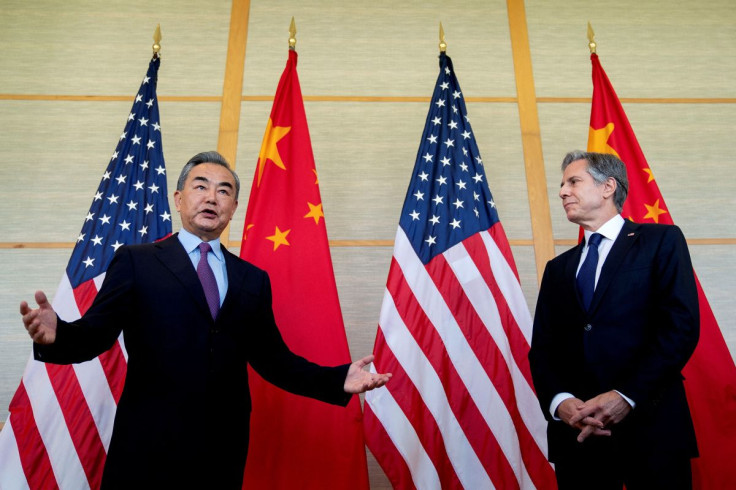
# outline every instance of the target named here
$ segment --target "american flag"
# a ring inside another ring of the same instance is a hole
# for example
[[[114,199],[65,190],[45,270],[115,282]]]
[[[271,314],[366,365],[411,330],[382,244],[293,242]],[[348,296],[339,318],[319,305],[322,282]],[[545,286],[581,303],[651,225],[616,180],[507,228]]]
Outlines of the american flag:
[[[499,218],[451,59],[442,52],[440,56],[440,71],[399,223],[374,348],[376,372],[393,372],[391,383],[366,395],[365,424],[367,444],[395,488],[446,489],[457,488],[476,489],[555,488],[554,471],[546,459],[546,424],[533,391],[527,356],[531,334],[531,317],[521,289],[513,257]]]
[[[92,361],[71,366],[60,366],[29,360],[20,385],[9,407],[10,415],[0,435],[0,487],[4,490],[26,489],[72,489],[99,488],[117,404],[125,378],[127,355],[121,338],[110,350]],[[170,235],[172,230],[156,88],[160,57],[154,56],[137,94],[123,131],[94,196],[69,262],[53,301],[53,307],[61,318],[70,322],[82,316],[92,303],[115,251],[121,246],[155,241]]]

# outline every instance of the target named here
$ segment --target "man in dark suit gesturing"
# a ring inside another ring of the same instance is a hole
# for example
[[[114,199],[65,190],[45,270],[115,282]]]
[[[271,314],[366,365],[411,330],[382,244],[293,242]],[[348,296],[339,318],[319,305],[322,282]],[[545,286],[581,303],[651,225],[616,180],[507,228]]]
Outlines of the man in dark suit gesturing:
[[[35,359],[55,363],[74,363],[90,359],[110,348],[122,330],[128,355],[128,369],[124,388],[119,402],[101,488],[190,488],[241,489],[247,452],[251,404],[246,367],[250,364],[267,380],[291,392],[345,406],[352,395],[384,385],[391,374],[372,374],[362,369],[372,361],[372,355],[338,368],[318,366],[289,351],[274,322],[268,274],[232,254],[220,245],[219,237],[236,211],[240,181],[221,155],[213,151],[196,155],[183,168],[174,197],[183,224],[180,233],[157,243],[120,248],[110,265],[103,284],[91,307],[82,318],[70,324],[59,319],[42,291],[36,292],[36,310],[23,301],[20,309],[25,327],[34,341]]]
[[[695,348],[699,334],[698,299],[692,266],[684,237],[676,226],[632,223],[620,215],[629,188],[625,165],[616,156],[596,153],[572,152],[562,162],[563,177],[559,194],[568,220],[583,227],[586,241],[547,263],[540,289],[529,356],[535,389],[548,423],[549,458],[555,465],[560,489],[621,489],[624,484],[628,490],[691,488],[690,458],[697,456],[697,446],[683,384],[681,372]]]

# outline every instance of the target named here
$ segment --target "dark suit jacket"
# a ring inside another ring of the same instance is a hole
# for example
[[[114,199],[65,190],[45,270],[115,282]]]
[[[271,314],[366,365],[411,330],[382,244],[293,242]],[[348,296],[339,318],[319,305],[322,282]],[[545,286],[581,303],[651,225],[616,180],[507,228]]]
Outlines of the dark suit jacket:
[[[227,269],[229,288],[216,322],[212,320],[201,284],[189,258],[177,236],[158,243],[120,248],[110,266],[104,282],[89,311],[73,324],[59,321],[56,343],[46,346],[35,345],[36,359],[47,362],[74,363],[91,359],[109,348],[122,330],[129,358],[126,381],[118,407],[103,478],[103,488],[240,488],[247,451],[251,403],[248,385],[247,365],[251,364],[265,379],[288,391],[345,406],[351,397],[342,390],[349,365],[332,368],[318,366],[290,352],[276,327],[272,311],[270,282],[266,273],[223,249]]]
[[[579,245],[549,262],[544,273],[535,315],[532,344],[529,356],[534,385],[542,409],[548,420],[549,459],[554,462],[576,450],[577,431],[560,421],[553,421],[549,411],[552,398],[559,393],[567,391],[583,401],[615,388],[637,404],[621,424],[613,427],[611,440],[633,454],[672,451],[692,457],[697,455],[696,441],[682,381],[681,371],[695,348],[699,334],[699,314],[697,293],[692,266],[684,236],[676,226],[633,223],[627,220],[612,247],[602,269],[589,312],[585,312],[576,289],[575,278],[583,246]]]

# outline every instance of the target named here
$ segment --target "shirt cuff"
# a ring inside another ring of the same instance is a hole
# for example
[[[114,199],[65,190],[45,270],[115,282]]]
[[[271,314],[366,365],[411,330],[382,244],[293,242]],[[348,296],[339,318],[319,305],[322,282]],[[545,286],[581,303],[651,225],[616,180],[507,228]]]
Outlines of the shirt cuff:
[[[561,403],[567,399],[575,397],[571,393],[563,392],[556,395],[552,400],[550,407],[550,413],[553,419],[557,421],[562,420],[556,415],[557,409]]]
[[[620,395],[631,407],[633,409],[634,409],[636,405],[634,401],[619,391],[617,390],[612,390],[614,391]]]

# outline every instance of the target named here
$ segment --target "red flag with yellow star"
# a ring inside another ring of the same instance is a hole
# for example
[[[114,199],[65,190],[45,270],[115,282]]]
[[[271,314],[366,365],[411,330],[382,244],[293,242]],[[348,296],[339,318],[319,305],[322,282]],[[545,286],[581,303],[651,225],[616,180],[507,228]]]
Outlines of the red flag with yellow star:
[[[331,260],[317,176],[297,70],[297,52],[290,50],[288,60],[278,86],[259,156],[247,209],[240,256],[268,272],[272,286],[274,316],[286,343],[292,351],[314,362],[325,365],[337,365],[351,362]],[[249,448],[244,485],[247,489],[368,489],[368,480],[359,397],[353,397],[346,409],[288,393],[266,382],[251,369],[250,386],[253,403]]]
[[[730,488],[736,481],[736,466],[733,462],[733,449],[736,445],[736,368],[704,292],[696,276],[700,311],[700,340],[694,353],[683,372],[688,400],[695,427],[700,457],[693,460],[693,487],[700,490]],[[637,222],[673,224],[673,220],[619,100],[595,53],[591,57],[592,63],[593,93],[588,145],[588,151],[615,154],[626,164],[629,181],[629,193],[622,212],[623,217]]]

